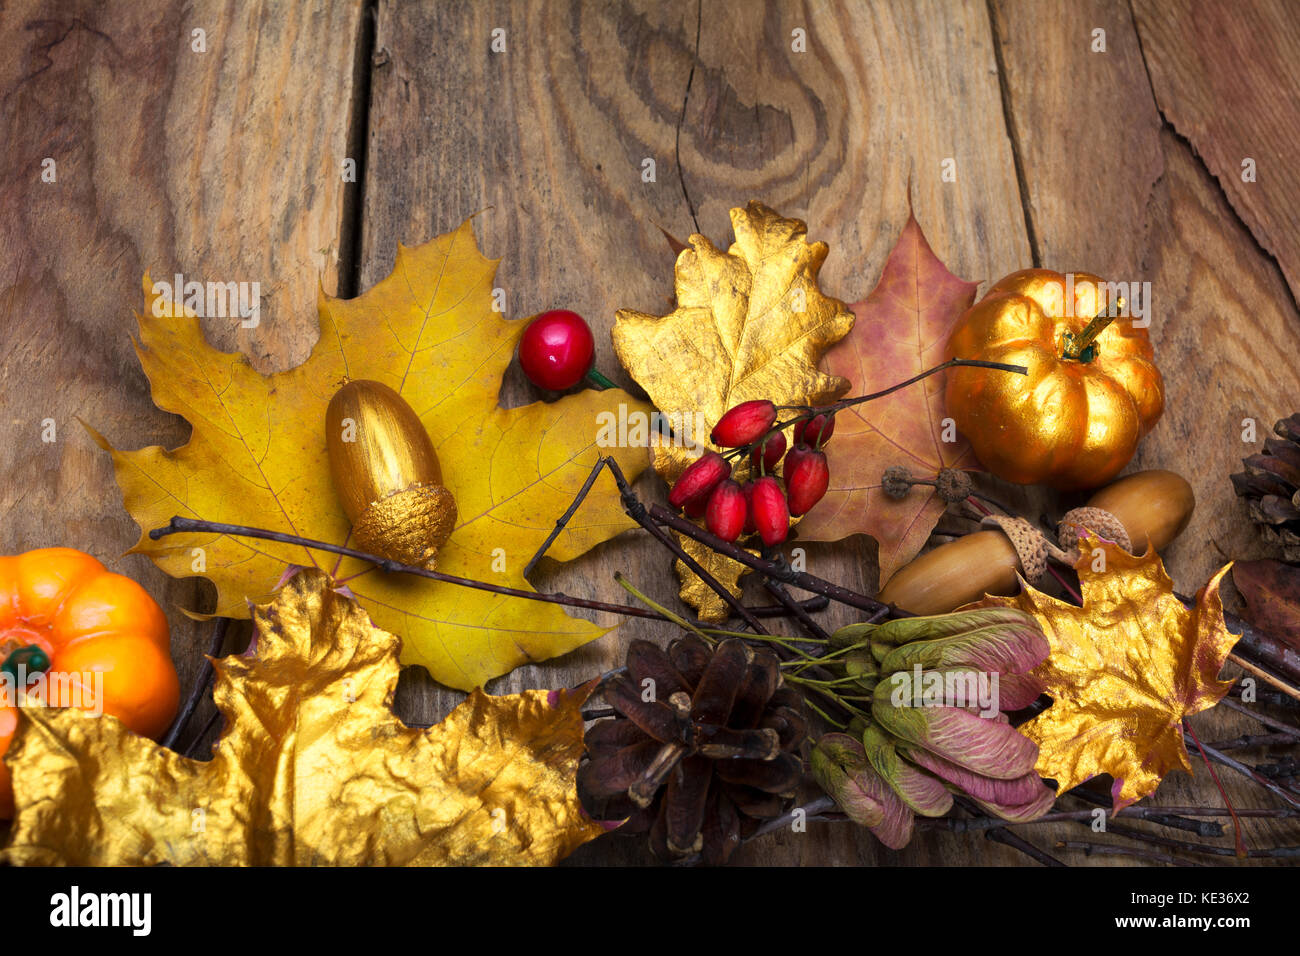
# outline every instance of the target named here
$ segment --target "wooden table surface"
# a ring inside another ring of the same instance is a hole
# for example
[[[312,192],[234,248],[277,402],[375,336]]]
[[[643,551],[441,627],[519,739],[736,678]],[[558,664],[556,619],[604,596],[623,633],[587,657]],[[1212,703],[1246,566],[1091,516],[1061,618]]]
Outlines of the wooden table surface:
[[[907,216],[909,185],[916,216],[948,268],[964,278],[990,280],[1031,265],[1151,282],[1152,337],[1166,379],[1169,406],[1132,466],[1170,468],[1187,476],[1199,500],[1195,520],[1165,556],[1176,583],[1185,592],[1229,559],[1268,555],[1227,480],[1278,418],[1300,408],[1300,6],[1288,0],[1212,4],[1170,0],[138,3],[133,0],[17,0],[0,6],[0,545],[5,553],[68,544],[139,580],[169,608],[174,656],[187,686],[196,674],[210,630],[178,609],[211,607],[213,592],[201,579],[171,580],[141,556],[123,556],[140,532],[123,507],[108,459],[77,422],[83,418],[119,447],[177,446],[189,426],[154,407],[131,342],[143,274],[260,281],[263,319],[255,330],[211,318],[206,333],[221,348],[239,348],[264,372],[302,362],[317,335],[316,288],[352,297],[391,270],[397,242],[419,243],[477,213],[474,229],[517,318],[556,306],[575,308],[597,328],[599,368],[629,385],[607,341],[614,314],[622,306],[661,314],[671,294],[673,257],[658,229],[730,243],[728,210],[754,198],[804,221],[830,247],[822,289],[848,302],[869,293]],[[754,864],[1024,864],[1027,858],[980,836],[919,834],[906,851],[886,851],[865,830],[819,824],[746,845],[738,861]],[[624,569],[660,600],[675,599],[667,555],[634,534],[562,567],[544,562],[537,586],[620,601],[611,575]],[[637,620],[567,658],[527,667],[491,684],[491,692],[574,684],[615,663],[630,638],[670,636],[663,626]],[[868,538],[809,548],[809,568],[819,575],[867,590],[877,586],[875,546]],[[412,720],[439,720],[461,696],[405,672],[398,712]],[[1218,806],[1220,799],[1200,762],[1195,777],[1174,773],[1154,803]],[[640,842],[607,838],[581,849],[577,863],[639,863],[647,859]],[[1223,708],[1192,720],[1203,740],[1259,731]],[[1248,841],[1300,844],[1300,825],[1246,821]],[[1273,798],[1228,772],[1220,772],[1236,807],[1277,806]],[[1070,824],[1021,828],[1039,846],[1094,836]],[[506,376],[505,405],[531,400],[516,367]],[[1134,863],[1058,850],[1071,865]],[[1243,443],[1243,419],[1258,421],[1259,441]],[[829,627],[852,619],[844,608],[822,616]],[[345,159],[357,161],[357,182],[341,175]],[[643,160],[654,159],[655,181],[643,181]]]

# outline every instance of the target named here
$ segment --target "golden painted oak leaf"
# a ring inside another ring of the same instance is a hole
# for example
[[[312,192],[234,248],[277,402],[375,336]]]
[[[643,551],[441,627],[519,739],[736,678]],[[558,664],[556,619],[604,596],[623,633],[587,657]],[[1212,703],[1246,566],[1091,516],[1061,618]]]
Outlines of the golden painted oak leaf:
[[[846,305],[821,293],[816,280],[829,248],[822,242],[807,243],[804,222],[785,218],[755,200],[744,208],[730,210],[735,242],[724,253],[699,234],[692,235],[675,266],[676,309],[665,317],[620,309],[613,331],[613,344],[621,362],[671,424],[681,442],[661,442],[655,446],[655,468],[670,484],[708,444],[708,432],[728,408],[751,399],[768,399],[777,404],[821,404],[841,395],[848,383],[816,368],[824,351],[848,333],[854,320]],[[683,581],[682,598],[695,605],[704,620],[718,620],[726,605],[710,591],[702,606],[694,601],[704,596],[691,575]],[[728,561],[722,583],[738,595],[741,566]],[[690,540],[682,546],[704,564],[707,549]]]
[[[458,524],[437,555],[438,571],[525,590],[523,567],[565,510],[602,451],[614,455],[630,478],[644,470],[649,456],[644,448],[597,448],[598,416],[621,405],[648,414],[649,407],[620,391],[584,391],[555,401],[508,409],[497,406],[500,384],[525,323],[507,321],[491,309],[496,261],[482,257],[468,221],[457,230],[415,248],[399,247],[394,272],[352,301],[320,295],[320,337],[304,365],[269,376],[259,375],[241,354],[221,353],[206,343],[197,318],[166,315],[168,305],[147,289],[136,350],[159,407],[181,415],[194,426],[190,442],[176,450],[113,451],[116,476],[128,509],[144,533],[177,515],[294,533],[304,537],[343,545],[351,530],[330,478],[324,414],[331,397],[349,378],[383,381],[407,399],[430,435],[458,509]],[[467,691],[526,662],[556,657],[601,635],[606,629],[554,606],[372,569],[348,585],[379,626],[403,635],[403,663],[423,665],[442,684]],[[207,534],[176,535],[155,541],[143,534],[135,547],[173,576],[204,575],[217,586],[217,615],[248,617],[247,601],[266,602],[288,564],[333,568],[337,556],[273,542]],[[599,483],[547,554],[563,562],[633,526],[612,489]],[[337,575],[344,578],[367,568],[362,562],[344,558]]]
[[[1114,777],[1112,796],[1115,811],[1153,793],[1164,775],[1174,768],[1192,772],[1182,734],[1182,719],[1216,705],[1232,684],[1217,677],[1239,636],[1227,631],[1219,587],[1230,565],[1220,570],[1199,592],[1190,610],[1173,594],[1173,584],[1156,552],[1137,558],[1114,544],[1089,536],[1077,566],[1084,607],[1062,602],[1025,585],[1016,597],[988,597],[971,607],[1017,607],[1037,617],[1052,648],[1049,657],[1033,671],[1054,701],[1048,709],[1018,729],[1039,746],[1038,774],[1057,780],[1062,793],[1101,773]]]
[[[372,625],[365,610],[330,586],[326,574],[307,569],[290,578],[273,603],[255,608],[256,654],[217,659],[214,698],[226,725],[211,762],[192,761],[130,732],[115,718],[89,716],[80,711],[24,708],[8,758],[15,782],[16,815],[3,861],[35,865],[499,865],[552,864],[606,830],[583,813],[576,789],[576,772],[583,749],[582,705],[596,682],[573,690],[490,696],[478,689],[441,723],[425,730],[406,727],[390,710],[399,675],[399,638]]]
[[[919,553],[946,506],[933,487],[914,485],[903,500],[892,499],[882,489],[883,472],[891,466],[904,466],[916,477],[933,478],[941,468],[979,470],[969,443],[952,429],[945,437],[944,375],[936,375],[879,399],[837,413],[833,444],[829,446],[830,483],[825,497],[803,518],[798,534],[804,540],[837,540],[855,533],[867,533],[877,541],[881,585]],[[851,305],[857,319],[851,334],[827,353],[821,364],[827,372],[849,379],[854,395],[865,395],[892,386],[942,362],[951,329],[972,302],[977,285],[950,274],[932,250],[914,217],[910,217],[886,262],[878,284],[866,299]]]

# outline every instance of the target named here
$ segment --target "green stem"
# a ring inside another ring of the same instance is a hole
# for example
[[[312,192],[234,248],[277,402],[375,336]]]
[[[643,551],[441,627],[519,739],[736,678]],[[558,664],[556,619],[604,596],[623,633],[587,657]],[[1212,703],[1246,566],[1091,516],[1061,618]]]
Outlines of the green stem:
[[[633,596],[647,606],[661,614],[670,621],[698,636],[707,643],[711,645],[717,643],[714,639],[681,616],[674,613],[651,599],[640,591],[625,578],[621,571],[614,574],[615,581]]]
[[[848,725],[840,722],[834,719],[809,699],[805,697],[805,702],[807,706],[820,716],[825,721],[840,730],[846,730]]]
[[[602,390],[617,389],[617,385],[601,373],[593,366],[586,374],[586,379],[592,386],[598,390]]]
[[[44,671],[50,667],[50,659],[48,655],[40,646],[33,644],[18,648],[11,652],[0,667],[0,672],[8,674],[16,686],[20,684],[18,670],[21,665],[25,676]]]
[[[1098,335],[1114,321],[1123,305],[1123,301],[1119,300],[1113,310],[1109,308],[1093,317],[1081,332],[1077,334],[1066,333],[1063,345],[1063,359],[1088,363],[1095,357],[1096,351],[1093,344]]]

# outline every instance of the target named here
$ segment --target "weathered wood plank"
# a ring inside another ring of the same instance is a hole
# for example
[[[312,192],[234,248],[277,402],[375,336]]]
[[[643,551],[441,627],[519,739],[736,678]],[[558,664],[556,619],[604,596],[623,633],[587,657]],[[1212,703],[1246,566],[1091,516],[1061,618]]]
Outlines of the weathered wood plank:
[[[560,304],[585,314],[597,331],[599,367],[627,386],[607,341],[617,307],[662,312],[672,292],[672,257],[656,226],[683,238],[696,228],[725,246],[731,239],[728,210],[754,197],[810,223],[810,237],[831,245],[822,287],[848,301],[868,294],[907,216],[909,179],[918,215],[939,254],[962,276],[994,278],[1030,262],[1011,150],[1003,122],[987,9],[982,3],[764,5],[708,0],[702,4],[419,4],[380,2],[372,90],[360,284],[367,287],[390,272],[397,241],[416,242],[449,229],[477,210],[476,231],[486,254],[502,258],[497,284],[507,290],[508,314],[519,318]],[[926,863],[1019,862],[1020,855],[976,837],[920,836],[904,854],[889,853],[862,831],[814,827],[806,834],[779,834],[741,851],[747,863]],[[626,536],[565,567],[539,568],[536,585],[618,599],[611,572],[622,569],[657,599],[676,604],[668,556],[637,536]],[[664,627],[631,621],[614,635],[553,663],[519,669],[490,690],[577,683],[616,662],[631,637],[668,640]],[[852,586],[875,588],[874,546],[860,540],[808,549],[811,569]],[[398,699],[402,713],[416,719],[438,720],[460,697],[408,672]],[[646,857],[627,841],[605,840],[578,852],[577,862],[640,862]],[[507,405],[534,400],[532,390],[512,368],[501,395]],[[853,615],[840,608],[822,616],[829,627],[848,622]],[[794,29],[806,30],[807,53],[792,50]],[[490,50],[495,28],[504,29],[505,53]],[[655,162],[654,182],[641,179],[646,158]],[[956,182],[943,181],[946,159],[954,160]],[[661,483],[645,481],[649,494],[663,495]]]
[[[166,5],[27,1],[0,7],[0,203],[7,212],[0,226],[0,385],[5,441],[0,444],[0,546],[8,553],[54,544],[79,547],[138,580],[165,605],[173,631],[173,654],[187,688],[201,662],[209,626],[195,624],[177,609],[210,607],[211,594],[197,579],[171,580],[141,556],[120,557],[139,534],[123,507],[109,461],[76,421],[79,416],[120,446],[179,445],[189,432],[181,420],[155,409],[132,347],[133,311],[142,307],[142,277],[261,282],[261,323],[243,330],[237,317],[206,319],[207,334],[223,348],[242,348],[264,369],[301,361],[316,336],[316,282],[334,289],[345,189],[339,169],[347,149],[354,44],[361,16],[361,3],[274,3],[259,7],[212,2]],[[44,420],[53,420],[57,440],[42,441]],[[54,160],[55,182],[41,179],[46,159]],[[194,30],[204,30],[205,53],[196,51]]]
[[[1300,209],[1294,199],[1300,191],[1300,112],[1295,108],[1300,99],[1300,17],[1292,0],[1258,0],[1245,4],[1227,4],[1196,0],[1134,0],[1133,12],[1156,101],[1170,126],[1189,141],[1253,236],[1276,260],[1288,282],[1293,300],[1300,300]],[[1250,172],[1242,165],[1249,159],[1254,165]]]
[[[1196,490],[1197,510],[1186,532],[1163,555],[1177,586],[1191,594],[1229,557],[1259,557],[1265,549],[1226,479],[1253,446],[1242,442],[1243,419],[1257,418],[1261,437],[1275,419],[1294,410],[1300,383],[1288,343],[1300,332],[1300,320],[1278,267],[1259,251],[1206,168],[1162,122],[1150,89],[1138,39],[1127,4],[1106,0],[1045,4],[998,0],[992,6],[1012,121],[1039,261],[1048,268],[1089,270],[1114,279],[1152,283],[1151,335],[1168,390],[1165,417],[1142,443],[1131,469],[1166,467],[1186,476]],[[1196,778],[1173,773],[1160,788],[1157,803],[1220,805],[1219,795],[1195,754]],[[1193,719],[1203,739],[1254,732],[1252,723],[1223,711]],[[1220,775],[1236,806],[1270,805],[1273,799],[1231,773]],[[1254,820],[1245,823],[1245,832],[1271,842],[1294,842],[1298,828]],[[1095,29],[1105,30],[1105,52],[1093,52]]]

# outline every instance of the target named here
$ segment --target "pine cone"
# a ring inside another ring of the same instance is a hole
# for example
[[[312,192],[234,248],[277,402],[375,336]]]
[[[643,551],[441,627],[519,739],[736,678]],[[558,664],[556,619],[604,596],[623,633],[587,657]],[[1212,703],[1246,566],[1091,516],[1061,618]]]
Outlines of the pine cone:
[[[1288,561],[1300,561],[1300,412],[1275,423],[1274,430],[1279,438],[1266,438],[1264,451],[1242,459],[1247,471],[1230,475],[1237,494],[1246,500],[1251,517],[1261,525],[1264,539],[1280,544]]]
[[[578,771],[578,789],[587,810],[595,819],[626,820],[619,833],[649,833],[651,849],[662,859],[678,860],[698,853],[707,864],[722,864],[761,821],[783,814],[804,775],[800,749],[807,735],[808,723],[800,694],[782,685],[778,659],[767,650],[756,651],[739,638],[722,641],[715,650],[694,635],[687,635],[664,649],[644,640],[632,641],[627,654],[627,673],[607,682],[602,693],[620,716],[595,722],[585,734],[589,760]]]

